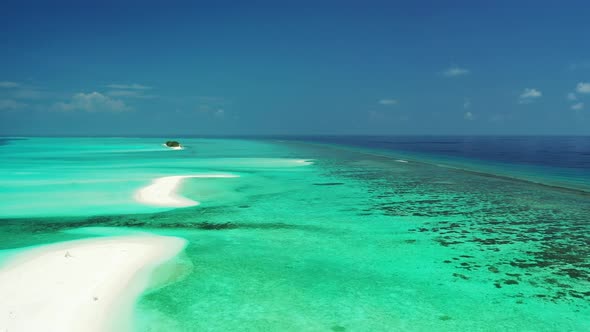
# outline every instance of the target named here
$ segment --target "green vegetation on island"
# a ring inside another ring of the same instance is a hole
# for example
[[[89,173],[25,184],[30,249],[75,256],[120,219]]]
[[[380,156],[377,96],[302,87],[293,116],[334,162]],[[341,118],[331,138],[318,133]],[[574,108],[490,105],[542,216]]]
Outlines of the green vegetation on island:
[[[181,146],[179,142],[177,141],[166,141],[166,143],[165,143],[167,147],[179,147]]]

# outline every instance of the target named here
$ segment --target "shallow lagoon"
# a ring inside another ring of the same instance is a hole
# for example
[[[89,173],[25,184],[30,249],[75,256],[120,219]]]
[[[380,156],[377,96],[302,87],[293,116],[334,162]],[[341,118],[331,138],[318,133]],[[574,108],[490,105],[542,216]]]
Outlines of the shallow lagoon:
[[[138,331],[244,330],[379,331],[401,330],[414,331],[515,331],[589,331],[590,300],[590,198],[588,194],[416,162],[400,163],[392,156],[378,156],[364,151],[296,142],[269,140],[184,139],[187,150],[169,151],[161,147],[162,139],[94,138],[75,139],[35,138],[1,145],[0,210],[4,219],[0,220],[1,248],[8,249],[97,235],[75,230],[85,227],[120,227],[188,238],[186,253],[164,267],[153,289],[138,301],[135,318]],[[181,194],[202,204],[197,207],[171,210],[146,206],[133,202],[133,192],[159,176],[228,171],[241,177],[229,179],[185,179]],[[287,159],[314,160],[312,165],[294,165],[280,161]]]

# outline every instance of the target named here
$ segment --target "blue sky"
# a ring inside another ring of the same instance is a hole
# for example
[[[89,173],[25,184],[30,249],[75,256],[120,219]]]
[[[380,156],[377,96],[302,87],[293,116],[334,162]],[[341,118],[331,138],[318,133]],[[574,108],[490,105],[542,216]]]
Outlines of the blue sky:
[[[0,24],[0,135],[201,135],[292,134],[590,134],[590,4],[583,1],[386,1],[347,1],[167,2],[38,2],[3,2]]]

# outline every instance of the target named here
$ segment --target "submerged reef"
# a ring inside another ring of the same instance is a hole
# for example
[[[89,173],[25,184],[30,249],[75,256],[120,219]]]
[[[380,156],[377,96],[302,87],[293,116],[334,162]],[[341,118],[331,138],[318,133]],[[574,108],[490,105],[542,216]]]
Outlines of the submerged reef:
[[[362,219],[386,218],[397,223],[401,222],[408,223],[407,231],[414,236],[425,237],[440,246],[451,255],[439,262],[444,266],[453,266],[448,276],[459,282],[483,282],[496,289],[501,289],[504,295],[541,299],[551,302],[587,301],[590,297],[590,235],[587,216],[590,212],[587,193],[571,190],[562,190],[542,185],[498,177],[480,175],[453,169],[436,168],[426,164],[416,164],[393,167],[390,160],[374,158],[370,164],[351,161],[344,167],[333,168],[329,175],[335,178],[344,179],[352,186],[364,185],[366,191],[356,215]]]

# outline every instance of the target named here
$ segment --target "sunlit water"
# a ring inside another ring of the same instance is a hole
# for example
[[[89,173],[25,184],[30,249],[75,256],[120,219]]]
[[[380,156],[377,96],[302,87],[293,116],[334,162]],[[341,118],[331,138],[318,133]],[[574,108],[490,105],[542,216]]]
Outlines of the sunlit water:
[[[88,227],[115,227],[184,237],[190,242],[184,254],[162,267],[154,276],[153,288],[138,301],[134,319],[138,331],[483,331],[590,331],[590,195],[582,191],[559,188],[496,176],[487,169],[484,175],[412,160],[410,154],[375,153],[366,149],[292,141],[260,140],[183,139],[187,149],[173,152],[161,146],[162,139],[99,138],[34,138],[25,140],[6,140],[0,148],[0,246],[3,258],[21,247],[118,232],[113,228],[104,233]],[[180,209],[150,207],[134,201],[133,193],[159,176],[230,172],[239,178],[215,179],[196,178],[184,180],[181,194],[202,204],[198,206]],[[291,160],[306,160],[314,162],[308,165]],[[529,170],[528,176],[544,177]]]

